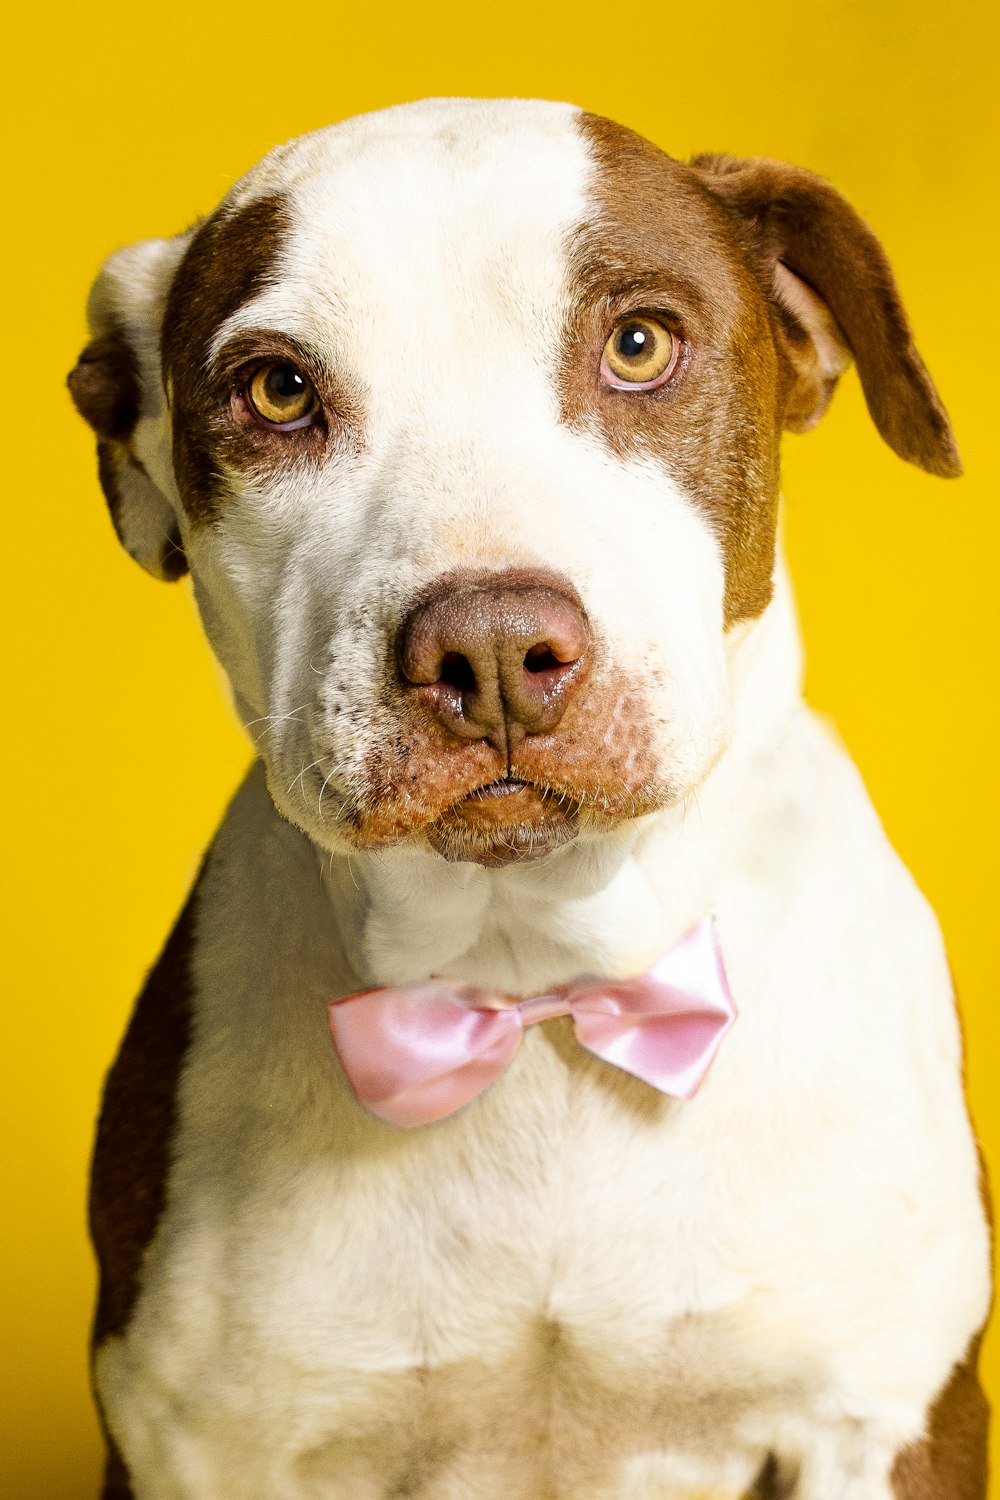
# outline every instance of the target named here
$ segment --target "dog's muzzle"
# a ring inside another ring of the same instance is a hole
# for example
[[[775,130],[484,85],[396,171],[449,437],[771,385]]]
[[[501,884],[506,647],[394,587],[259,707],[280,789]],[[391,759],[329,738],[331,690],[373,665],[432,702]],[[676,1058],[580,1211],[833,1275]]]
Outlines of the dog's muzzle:
[[[380,848],[417,836],[445,858],[493,867],[543,858],[576,837],[583,823],[605,827],[661,807],[672,792],[659,778],[642,687],[611,667],[608,650],[572,584],[559,574],[535,567],[497,571],[464,569],[440,576],[409,602],[387,643],[385,703],[392,717],[367,754],[341,825],[359,848]]]

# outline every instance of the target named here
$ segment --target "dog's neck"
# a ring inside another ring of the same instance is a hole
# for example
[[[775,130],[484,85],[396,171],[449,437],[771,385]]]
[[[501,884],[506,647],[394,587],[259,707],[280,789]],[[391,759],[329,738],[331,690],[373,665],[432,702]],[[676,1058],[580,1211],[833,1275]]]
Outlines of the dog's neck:
[[[411,846],[340,859],[316,849],[346,951],[359,956],[355,964],[357,985],[401,983],[441,975],[523,996],[588,972],[623,975],[644,970],[720,899],[719,884],[740,848],[749,846],[762,815],[762,771],[801,704],[801,659],[797,627],[786,572],[779,566],[774,599],[760,619],[731,631],[727,644],[733,688],[734,728],[730,743],[696,794],[666,809],[608,832],[586,834],[541,862],[491,870],[470,863],[450,864],[429,850]]]

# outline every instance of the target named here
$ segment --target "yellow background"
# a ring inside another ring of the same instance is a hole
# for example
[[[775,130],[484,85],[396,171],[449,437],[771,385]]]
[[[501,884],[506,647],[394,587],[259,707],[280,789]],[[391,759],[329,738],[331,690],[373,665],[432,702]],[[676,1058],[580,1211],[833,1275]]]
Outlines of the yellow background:
[[[717,0],[717,4],[449,4],[430,7],[265,0],[150,5],[112,0],[100,6],[21,5],[4,32],[10,78],[4,84],[4,375],[4,721],[6,996],[2,1044],[6,1214],[0,1275],[7,1315],[0,1359],[0,1493],[11,1500],[87,1500],[95,1494],[99,1447],[87,1389],[85,1348],[94,1277],[83,1225],[86,1168],[98,1091],[133,999],[249,754],[197,627],[188,586],[151,581],[117,548],[95,478],[92,442],[61,387],[83,341],[86,290],[105,253],[127,242],[182,229],[271,145],[341,117],[426,94],[533,95],[571,99],[634,126],[678,156],[707,148],[791,158],[829,176],[877,227],[892,257],[922,350],[954,417],[968,476],[958,483],[934,480],[901,463],[879,442],[850,373],[818,432],[786,441],[787,534],[808,648],[810,699],[837,720],[896,844],[939,911],[962,1001],[972,1110],[996,1174],[1000,1160],[1000,1107],[993,1079],[996,1042],[996,654],[998,509],[994,492],[996,417],[997,130],[986,114],[998,62],[995,3],[887,0]],[[987,1381],[1000,1392],[1000,1339],[987,1347]]]

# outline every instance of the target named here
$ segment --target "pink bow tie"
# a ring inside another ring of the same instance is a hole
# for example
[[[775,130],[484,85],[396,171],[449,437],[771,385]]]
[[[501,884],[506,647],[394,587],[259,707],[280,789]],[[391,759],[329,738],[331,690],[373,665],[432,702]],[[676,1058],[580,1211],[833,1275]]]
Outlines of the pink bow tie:
[[[665,1093],[687,1099],[695,1093],[736,1014],[711,918],[706,916],[645,974],[625,981],[583,979],[511,1005],[502,994],[436,980],[406,986],[368,989],[329,1003],[328,1014],[334,1045],[357,1100],[371,1113],[395,1125],[410,1127],[442,1119],[464,1105],[492,1084],[515,1055],[524,1027],[558,1016],[571,1016],[577,1040],[589,1051]]]

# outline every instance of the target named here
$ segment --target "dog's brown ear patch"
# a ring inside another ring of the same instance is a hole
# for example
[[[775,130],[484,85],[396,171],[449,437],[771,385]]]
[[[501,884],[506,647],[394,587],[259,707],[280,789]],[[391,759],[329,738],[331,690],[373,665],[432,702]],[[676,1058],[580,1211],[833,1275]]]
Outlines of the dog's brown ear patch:
[[[142,464],[135,458],[126,444],[109,440],[97,444],[98,474],[117,536],[127,552],[155,577],[163,581],[176,581],[189,570],[176,518]]]
[[[117,536],[128,553],[153,575],[165,581],[174,581],[187,571],[187,562],[173,510],[136,455],[132,439],[142,411],[143,392],[138,363],[125,336],[114,331],[96,339],[86,346],[66,380],[75,406],[97,435],[98,474]]]
[[[141,410],[141,385],[135,358],[126,340],[119,333],[92,340],[82,352],[76,365],[67,378],[70,393],[79,412],[94,430],[99,438],[125,442],[132,434]]]
[[[879,432],[899,456],[942,478],[961,474],[961,463],[946,411],[916,349],[889,262],[874,232],[831,184],[809,172],[779,161],[705,154],[691,160],[707,186],[747,228],[771,284],[768,289],[778,313],[779,347],[794,373],[785,425],[804,431],[822,415],[848,350],[856,362],[868,406]]]

